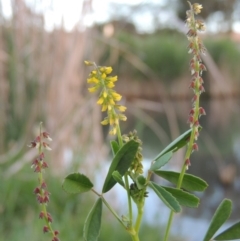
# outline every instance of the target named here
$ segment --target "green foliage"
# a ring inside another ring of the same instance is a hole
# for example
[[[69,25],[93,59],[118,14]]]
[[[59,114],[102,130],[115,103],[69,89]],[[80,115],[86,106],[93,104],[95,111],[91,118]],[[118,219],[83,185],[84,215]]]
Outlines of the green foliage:
[[[118,143],[114,140],[110,142],[111,147],[113,156],[115,156],[119,149],[119,147]]]
[[[167,153],[171,151],[174,152],[175,152],[187,144],[189,140],[192,130],[193,129],[189,129],[189,130],[185,132],[173,141],[166,147],[160,152],[154,160],[155,161],[156,161],[162,156]]]
[[[131,140],[122,147],[116,154],[109,168],[109,170],[104,183],[102,191],[104,193],[108,192],[116,183],[116,181],[113,177],[112,174],[114,171],[118,171],[121,176],[123,176],[130,166],[132,162],[133,161],[139,146],[139,143],[135,142],[136,141]]]
[[[215,62],[219,65],[223,64],[228,66],[229,68],[230,66],[234,67],[235,70],[238,65],[237,64],[240,60],[240,52],[237,46],[231,39],[227,38],[220,38],[218,39],[210,39],[205,41],[205,44],[210,54],[213,58]]]
[[[62,185],[63,189],[68,193],[69,193],[73,194],[86,192],[90,190],[93,186],[92,182],[89,179],[89,178],[82,174],[78,173],[72,173],[74,174],[69,174],[64,180],[64,181]]]
[[[202,179],[193,175],[189,174],[185,174],[183,178],[182,186],[181,187],[189,191],[204,191],[208,186],[208,184]],[[170,171],[154,171],[154,173],[163,178],[176,185],[177,185],[178,180],[180,175],[181,174],[176,172]]]
[[[176,212],[180,212],[181,210],[180,204],[179,203],[175,197],[169,192],[167,191],[162,187],[153,182],[150,182],[149,185],[157,195],[164,203],[167,207],[169,207],[172,211]]]
[[[219,206],[216,211],[210,223],[210,225],[207,231],[203,240],[203,241],[207,241],[211,240],[213,236],[218,230],[226,221],[229,217],[231,213],[232,209],[232,203],[230,200],[226,199],[224,199]]]
[[[155,163],[153,163],[153,166],[152,164],[150,170],[155,171],[153,170],[157,170],[159,169],[166,164],[167,164],[172,157],[173,153],[174,152],[170,151],[166,153],[157,157],[157,159],[155,159]]]
[[[180,205],[189,207],[194,208],[198,207],[200,200],[199,202],[199,198],[194,195],[191,194],[184,191],[183,190],[170,187],[166,187],[162,186],[162,188],[163,188],[174,196],[179,203]]]
[[[122,175],[117,171],[114,171],[112,174],[112,175],[116,182],[120,184],[121,186],[125,188],[125,185],[122,179]]]
[[[92,209],[91,209],[85,222],[84,229],[84,239],[87,241],[97,241],[100,231],[101,225],[102,207],[102,200],[103,199],[99,198],[94,205]]]
[[[214,240],[231,240],[240,239],[240,221],[239,221],[215,237],[214,236]]]
[[[118,36],[119,41],[123,43],[145,63],[149,66],[160,79],[164,80],[168,80],[168,84],[172,80],[182,75],[187,70],[188,66],[188,57],[186,54],[186,47],[185,36],[180,33],[176,31],[166,32],[162,31],[154,34],[141,36],[132,35],[129,33],[121,32]],[[136,73],[139,77],[140,73]],[[176,38],[178,41],[176,44]],[[124,66],[124,68],[128,66]]]

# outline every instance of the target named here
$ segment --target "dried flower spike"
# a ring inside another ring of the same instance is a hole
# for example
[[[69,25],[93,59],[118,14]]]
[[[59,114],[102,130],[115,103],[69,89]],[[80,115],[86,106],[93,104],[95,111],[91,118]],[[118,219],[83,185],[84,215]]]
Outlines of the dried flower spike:
[[[37,158],[34,159],[31,166],[38,175],[38,182],[39,180],[38,186],[34,189],[34,193],[38,202],[41,206],[42,209],[39,215],[39,218],[44,220],[45,221],[45,225],[43,228],[43,232],[46,233],[51,233],[52,237],[52,239],[50,240],[59,241],[59,238],[56,236],[60,233],[59,232],[53,230],[51,224],[53,220],[51,215],[47,210],[47,205],[50,200],[50,193],[47,189],[47,185],[43,177],[43,172],[48,166],[47,162],[45,160],[45,155],[43,151],[46,149],[47,150],[51,150],[49,144],[44,141],[45,139],[49,141],[53,141],[52,140],[48,132],[42,132],[42,124],[40,124],[40,132],[39,136],[36,137],[35,140],[30,143],[29,147],[38,149],[38,154]]]

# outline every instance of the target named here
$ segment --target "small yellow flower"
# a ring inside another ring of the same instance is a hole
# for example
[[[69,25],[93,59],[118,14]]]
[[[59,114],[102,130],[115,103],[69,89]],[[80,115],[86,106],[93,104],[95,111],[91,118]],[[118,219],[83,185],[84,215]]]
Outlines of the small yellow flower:
[[[102,121],[101,122],[102,125],[106,125],[110,123],[109,122],[108,118],[106,118]]]
[[[105,90],[103,93],[103,97],[105,98],[109,95],[108,94]]]
[[[113,88],[115,85],[114,86],[113,82],[109,82],[107,85],[108,88]]]
[[[97,102],[97,104],[102,105],[104,101],[105,100],[101,97],[100,97]]]
[[[111,105],[115,105],[115,101],[111,98],[112,99],[109,99],[110,106]]]
[[[122,97],[121,95],[115,92],[113,92],[112,95],[115,101],[120,101]]]
[[[112,71],[112,67],[106,67],[105,69],[105,73],[108,74],[110,74]]]
[[[106,74],[104,72],[101,76],[102,79],[105,79],[106,78]]]
[[[118,78],[119,77],[115,76],[113,77],[108,77],[105,79],[112,82],[116,82]]]
[[[118,115],[118,116],[120,120],[125,121],[127,120],[127,117],[125,115],[121,114]]]
[[[84,62],[87,66],[91,66],[94,65],[94,62],[90,61],[84,61]]]
[[[115,118],[111,117],[109,121],[110,125],[113,125],[115,122]]]
[[[97,86],[93,86],[95,87],[88,88],[88,91],[91,93],[96,92],[94,91],[98,90],[98,87]]]
[[[109,134],[112,135],[116,135],[117,131],[117,128],[115,127],[111,130],[110,130]]]
[[[108,107],[107,105],[102,105],[102,112],[106,111]]]
[[[121,112],[125,112],[127,108],[125,106],[119,105],[115,105],[116,108]]]
[[[87,79],[87,83],[91,83],[98,84],[99,82],[99,80],[97,78],[93,77]]]

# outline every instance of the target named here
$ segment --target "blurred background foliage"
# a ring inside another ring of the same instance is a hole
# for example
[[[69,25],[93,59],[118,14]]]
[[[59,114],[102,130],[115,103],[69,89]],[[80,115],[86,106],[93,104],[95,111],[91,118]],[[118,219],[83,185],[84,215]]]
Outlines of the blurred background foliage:
[[[190,106],[191,93],[188,88],[190,77],[188,65],[190,57],[187,53],[187,42],[184,25],[185,12],[188,7],[185,1],[171,0],[158,4],[153,1],[146,2],[136,5],[109,3],[108,21],[95,23],[90,27],[83,26],[84,18],[93,14],[94,1],[83,1],[82,8],[79,12],[79,21],[71,31],[64,30],[64,24],[47,31],[45,25],[44,12],[38,13],[29,2],[21,0],[12,0],[11,5],[12,17],[6,17],[0,6],[0,174],[2,179],[0,185],[0,241],[10,240],[46,240],[46,236],[42,234],[42,222],[38,218],[38,206],[32,191],[37,184],[37,178],[30,168],[31,162],[36,154],[36,150],[28,150],[26,146],[37,134],[40,120],[54,140],[52,144],[53,151],[47,156],[50,168],[45,172],[51,195],[49,209],[54,218],[54,224],[61,233],[62,240],[75,240],[82,235],[83,222],[94,199],[93,195],[69,196],[61,190],[62,179],[69,171],[81,171],[97,182],[92,167],[96,166],[100,169],[107,164],[109,150],[105,143],[108,139],[107,134],[108,130],[99,125],[102,115],[96,103],[96,99],[87,93],[86,79],[90,70],[82,64],[85,59],[93,60],[100,65],[111,65],[119,78],[116,88],[124,97],[123,101],[128,108],[127,114],[129,122],[123,124],[123,133],[136,128],[145,145],[143,150],[146,160],[152,158],[173,139],[188,128],[186,122]],[[239,210],[240,178],[240,86],[239,82],[240,70],[240,37],[233,29],[234,23],[239,20],[239,1],[216,1],[201,1],[204,7],[202,16],[212,31],[200,35],[207,49],[207,54],[203,57],[208,70],[204,75],[206,93],[202,95],[202,104],[207,112],[207,117],[201,118],[203,128],[199,142],[200,152],[193,155],[191,172],[200,176],[210,182],[210,188],[202,197],[200,209],[192,211],[188,210],[184,212],[198,218],[208,218],[221,198],[226,197],[234,200],[234,211]],[[119,236],[118,240],[129,240],[115,221],[109,222],[113,218],[107,212],[103,214],[108,222],[103,224],[100,240],[108,241]],[[153,226],[146,222],[142,230],[143,240],[159,240],[161,236],[159,225]],[[173,159],[173,168],[178,168],[185,152],[181,151]],[[143,24],[146,12],[150,14],[153,20],[149,29]],[[239,218],[239,212],[234,212],[233,218]]]

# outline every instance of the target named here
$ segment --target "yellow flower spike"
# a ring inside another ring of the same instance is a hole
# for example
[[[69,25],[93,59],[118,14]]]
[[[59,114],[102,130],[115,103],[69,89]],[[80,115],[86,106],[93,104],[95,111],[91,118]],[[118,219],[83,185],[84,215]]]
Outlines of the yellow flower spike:
[[[104,98],[100,97],[97,102],[97,104],[102,105],[104,101]]]
[[[118,78],[117,76],[107,76],[113,71],[112,67],[100,66],[97,67],[95,63],[90,61],[85,61],[85,65],[94,65],[96,66],[95,70],[91,71],[87,80],[87,83],[94,85],[92,87],[88,88],[89,92],[94,92],[100,89],[100,94],[96,103],[102,106],[101,110],[103,112],[107,111],[107,116],[101,122],[102,125],[111,125],[110,135],[116,135],[118,130],[119,122],[123,120],[124,121],[128,118],[124,115],[119,113],[126,111],[126,107],[121,105],[117,105],[116,102],[121,100],[122,96],[116,92],[113,88]]]
[[[120,101],[122,97],[121,95],[115,92],[113,92],[112,95],[115,101]]]

